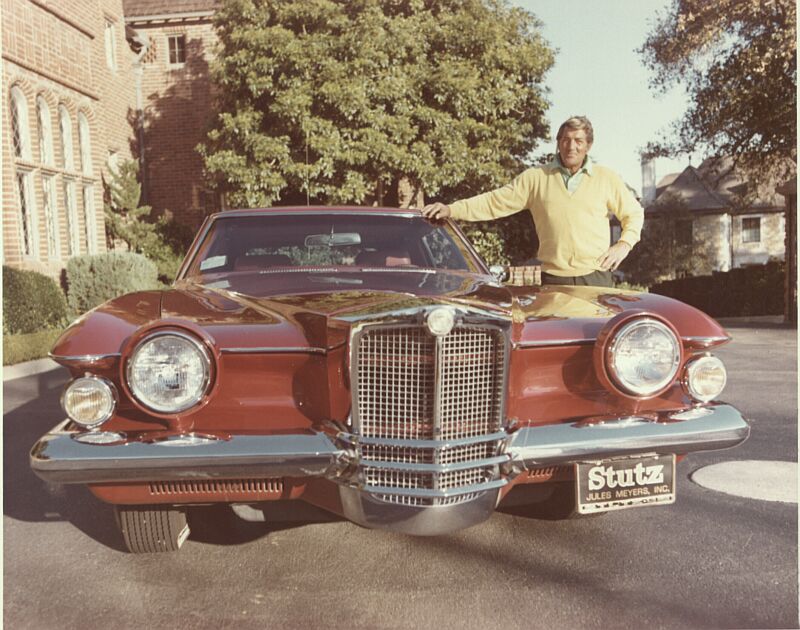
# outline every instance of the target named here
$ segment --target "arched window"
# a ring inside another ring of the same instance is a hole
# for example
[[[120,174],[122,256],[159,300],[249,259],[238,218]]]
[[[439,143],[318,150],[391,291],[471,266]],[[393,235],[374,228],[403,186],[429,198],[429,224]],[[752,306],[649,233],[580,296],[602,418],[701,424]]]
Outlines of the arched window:
[[[67,109],[64,105],[59,105],[59,123],[61,139],[62,159],[62,164],[63,168],[70,171],[74,170],[73,140],[71,122],[71,118]]]
[[[14,151],[15,157],[29,161],[32,159],[31,152],[30,129],[28,115],[28,105],[24,94],[19,87],[15,86],[11,88],[11,121]]]
[[[51,116],[49,107],[44,97],[40,95],[36,101],[39,140],[40,160],[45,166],[54,166],[54,157],[52,131]]]
[[[81,173],[88,176],[92,174],[92,159],[90,133],[89,121],[83,112],[79,112],[78,117],[79,148],[81,161]]]

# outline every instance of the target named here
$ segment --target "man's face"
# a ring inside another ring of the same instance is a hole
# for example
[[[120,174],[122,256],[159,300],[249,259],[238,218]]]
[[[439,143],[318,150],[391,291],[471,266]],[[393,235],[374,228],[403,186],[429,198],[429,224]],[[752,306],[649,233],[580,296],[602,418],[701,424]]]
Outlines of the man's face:
[[[585,130],[582,129],[576,130],[565,129],[558,143],[558,151],[562,164],[573,173],[577,171],[582,165],[591,146],[587,139]]]

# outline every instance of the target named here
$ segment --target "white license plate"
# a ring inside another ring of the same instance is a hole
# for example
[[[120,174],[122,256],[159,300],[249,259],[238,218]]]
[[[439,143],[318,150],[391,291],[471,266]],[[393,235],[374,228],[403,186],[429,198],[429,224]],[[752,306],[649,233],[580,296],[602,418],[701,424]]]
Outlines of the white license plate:
[[[675,502],[675,455],[665,455],[609,460],[576,464],[577,503],[578,513],[585,514],[620,509],[642,505],[668,504]]]

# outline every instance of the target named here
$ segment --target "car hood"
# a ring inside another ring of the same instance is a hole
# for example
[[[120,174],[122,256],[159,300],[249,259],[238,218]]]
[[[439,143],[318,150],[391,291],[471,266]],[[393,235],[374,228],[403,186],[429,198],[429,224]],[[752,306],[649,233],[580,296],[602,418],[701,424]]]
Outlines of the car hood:
[[[625,311],[635,310],[662,315],[671,321],[683,337],[723,337],[726,333],[715,321],[696,309],[670,298],[653,294],[597,287],[572,287],[562,286],[516,287],[499,284],[493,277],[460,272],[409,271],[328,273],[320,272],[248,273],[230,274],[224,280],[203,284],[184,282],[163,295],[161,317],[188,319],[211,330],[222,344],[222,337],[235,336],[237,348],[264,346],[264,337],[256,338],[233,331],[244,325],[271,328],[282,341],[274,341],[274,345],[329,348],[345,341],[351,325],[362,321],[386,319],[438,304],[444,304],[512,322],[512,339],[516,344],[531,345],[594,339],[608,320]]]
[[[133,335],[143,327],[167,325],[202,327],[220,349],[235,348],[239,351],[268,348],[324,351],[344,344],[354,323],[401,317],[441,304],[511,323],[512,342],[519,348],[593,340],[606,323],[618,313],[633,310],[657,314],[669,320],[683,338],[727,338],[725,331],[713,320],[695,308],[664,296],[605,288],[556,286],[520,287],[500,285],[490,276],[456,272],[411,271],[330,273],[319,272],[237,273],[206,284],[180,280],[171,290],[132,293],[103,304],[78,319],[59,339],[50,354],[65,365],[77,357],[94,357],[122,352]]]

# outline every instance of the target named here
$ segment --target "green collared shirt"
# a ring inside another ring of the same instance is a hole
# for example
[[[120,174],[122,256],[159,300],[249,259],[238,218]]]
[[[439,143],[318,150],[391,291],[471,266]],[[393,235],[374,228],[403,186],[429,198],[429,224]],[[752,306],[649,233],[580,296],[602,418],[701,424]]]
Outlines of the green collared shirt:
[[[565,167],[561,163],[560,157],[557,153],[555,157],[548,166],[557,169],[561,174],[568,192],[572,194],[576,191],[583,177],[584,173],[590,176],[592,175],[592,161],[587,155],[582,166],[574,175]]]

